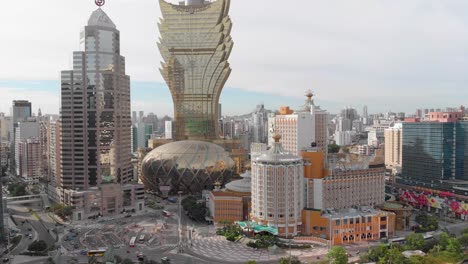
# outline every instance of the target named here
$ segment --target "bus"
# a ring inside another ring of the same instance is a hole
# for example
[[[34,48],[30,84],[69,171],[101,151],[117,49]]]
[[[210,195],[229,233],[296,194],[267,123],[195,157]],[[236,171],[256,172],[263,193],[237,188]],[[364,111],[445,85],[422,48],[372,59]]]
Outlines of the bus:
[[[145,237],[145,235],[143,234],[141,235],[140,235],[139,239],[139,243],[144,243]]]
[[[398,237],[396,238],[388,239],[388,243],[385,245],[390,246],[392,244],[404,244],[406,241],[406,237]],[[434,238],[433,232],[427,232],[429,233],[422,234],[424,239],[425,240],[429,240]]]
[[[135,243],[137,238],[136,237],[132,237],[129,244],[130,247],[135,247]]]
[[[397,244],[401,244],[405,242],[406,240],[406,238],[404,237],[396,237],[398,238],[394,238],[388,239],[388,243],[391,244],[395,243]]]
[[[87,256],[92,257],[103,257],[105,253],[108,250],[105,248],[98,248],[100,249],[92,250],[88,250],[87,252]]]

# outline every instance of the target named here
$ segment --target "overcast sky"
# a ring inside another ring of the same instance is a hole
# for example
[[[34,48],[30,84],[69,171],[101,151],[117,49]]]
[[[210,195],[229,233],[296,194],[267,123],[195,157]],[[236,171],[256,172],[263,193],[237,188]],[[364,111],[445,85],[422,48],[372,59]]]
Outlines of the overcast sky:
[[[393,110],[411,112],[420,107],[439,107],[465,105],[468,95],[468,0],[255,0],[232,0],[230,15],[234,24],[232,34],[235,45],[229,61],[233,71],[226,85],[232,93],[252,95],[251,102],[263,102],[275,109],[282,100],[300,105],[307,88],[315,91],[322,106],[333,112],[346,105],[361,107],[367,103],[370,112]],[[13,1],[1,0],[0,8],[0,111],[7,111],[12,98],[28,98],[52,112],[58,112],[59,87],[44,87],[44,79],[50,86],[57,86],[60,71],[71,68],[72,51],[79,50],[79,33],[96,7],[93,0],[29,0]],[[158,70],[161,59],[156,43],[158,38],[157,20],[161,16],[157,0],[106,0],[105,10],[121,32],[121,52],[126,58],[127,72],[134,82],[146,83],[138,92],[143,93],[148,89],[148,95],[160,95],[151,89],[161,89],[162,78]],[[140,101],[132,101],[134,107],[158,113],[170,112],[172,106],[169,97],[159,104],[146,95]],[[223,95],[221,99],[229,114],[246,112],[245,108],[240,108]]]

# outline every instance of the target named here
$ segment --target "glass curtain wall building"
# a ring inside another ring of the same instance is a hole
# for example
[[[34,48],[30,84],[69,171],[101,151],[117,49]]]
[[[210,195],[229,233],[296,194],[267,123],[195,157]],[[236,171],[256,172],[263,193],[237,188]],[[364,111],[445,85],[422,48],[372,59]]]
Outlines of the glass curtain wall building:
[[[160,70],[171,92],[174,104],[175,122],[175,140],[212,140],[218,138],[219,132],[218,124],[219,100],[222,89],[230,74],[231,70],[228,61],[233,45],[230,33],[232,24],[228,14],[231,0],[219,0],[212,2],[201,0],[188,0],[177,5],[168,3],[163,0],[159,0],[163,18],[159,21],[159,28],[161,36],[158,46],[164,61]]]
[[[468,184],[468,122],[416,122],[414,123],[403,123],[402,164],[402,177],[398,181],[405,184],[429,188],[451,191],[453,186]]]
[[[61,111],[62,131],[61,135],[62,153],[61,159],[62,172],[61,187],[69,189],[85,189],[99,186],[104,183],[125,183],[130,180],[132,171],[131,160],[131,134],[130,99],[130,78],[125,73],[125,59],[120,54],[120,34],[115,25],[101,8],[92,13],[87,25],[80,35],[81,51],[73,52],[73,70],[61,72]]]

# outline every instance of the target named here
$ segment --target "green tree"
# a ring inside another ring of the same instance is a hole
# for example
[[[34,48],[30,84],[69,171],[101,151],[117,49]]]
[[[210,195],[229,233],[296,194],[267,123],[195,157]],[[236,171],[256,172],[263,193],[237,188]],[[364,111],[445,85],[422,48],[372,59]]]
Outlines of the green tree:
[[[72,215],[73,211],[73,208],[70,206],[63,204],[59,203],[61,204],[54,204],[51,209],[53,213],[63,218],[67,218]]]
[[[231,221],[227,220],[222,220],[218,221],[218,223],[223,225],[223,227],[226,227],[226,225],[231,224]]]
[[[449,234],[445,232],[442,232],[439,237],[438,240],[438,245],[442,248],[440,249],[445,250],[448,244],[448,242],[450,238]]]
[[[34,194],[38,194],[40,193],[40,189],[39,185],[35,185],[31,188],[31,192]]]
[[[451,253],[454,254],[462,254],[462,248],[460,242],[455,238],[450,238],[448,241],[447,248],[446,246],[446,251]]]
[[[378,263],[381,264],[402,264],[407,263],[407,259],[404,256],[398,249],[394,248],[393,248],[389,250],[388,250],[384,256],[385,257],[380,258]]]
[[[205,221],[205,217],[206,217],[208,211],[205,204],[203,203],[197,203],[190,207],[188,209],[188,214],[193,220],[201,222]]]
[[[338,153],[340,149],[340,148],[341,147],[336,144],[329,144],[328,147],[328,153]]]
[[[9,185],[8,186],[8,190],[10,193],[10,195],[15,197],[18,196],[22,196],[27,195],[26,186],[25,184],[21,183],[13,183]]]
[[[459,243],[460,243],[463,248],[468,248],[468,233],[463,233],[461,237],[458,238]]]
[[[291,256],[293,257],[286,257],[280,258],[278,263],[281,264],[299,264],[303,263],[295,256]]]
[[[414,233],[406,237],[406,248],[410,250],[421,250],[423,249],[425,245],[425,241],[423,235],[421,234]]]
[[[257,264],[257,262],[252,260],[245,263],[246,264]]]
[[[197,200],[196,197],[192,196],[188,196],[183,199],[182,198],[181,204],[184,210],[187,211],[192,207],[196,205],[197,204]]]
[[[35,241],[31,243],[28,247],[28,251],[38,252],[42,252],[46,250],[47,249],[47,245],[45,241],[41,240],[37,241]]]
[[[338,246],[334,246],[336,247],[333,247],[327,255],[327,256],[330,260],[330,263],[335,264],[347,264],[348,262],[348,258],[346,250],[342,247]]]
[[[388,248],[383,244],[379,244],[377,247],[370,249],[368,253],[361,256],[361,260],[364,262],[377,262],[382,257],[384,257],[388,250]]]
[[[441,260],[433,256],[429,256],[431,255],[427,256],[411,256],[408,261],[409,264],[444,264],[444,261]]]

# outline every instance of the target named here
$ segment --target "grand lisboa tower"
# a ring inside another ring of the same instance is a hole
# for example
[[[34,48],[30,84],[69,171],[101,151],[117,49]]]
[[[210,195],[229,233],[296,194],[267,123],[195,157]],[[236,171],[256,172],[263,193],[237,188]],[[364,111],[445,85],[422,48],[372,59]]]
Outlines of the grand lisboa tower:
[[[175,142],[169,143],[159,147],[147,154],[142,163],[142,181],[147,189],[159,192],[165,195],[181,191],[185,193],[197,193],[205,189],[211,189],[215,183],[224,184],[230,179],[234,172],[235,163],[223,148],[212,143],[219,136],[218,125],[219,97],[231,71],[228,60],[233,44],[230,34],[232,24],[228,15],[230,0],[219,0],[212,2],[201,0],[188,0],[173,4],[159,0],[163,18],[159,24],[161,37],[158,46],[164,61],[160,70],[171,92],[174,104],[175,126]]]
[[[159,28],[161,36],[158,46],[164,61],[160,70],[171,92],[174,104],[175,124],[175,140],[205,140],[209,141],[218,138],[218,125],[219,97],[231,71],[228,61],[233,45],[230,34],[232,23],[228,15],[231,0],[219,0],[212,2],[201,0],[187,0],[177,5],[168,3],[163,0],[159,0],[163,18],[159,24]]]

